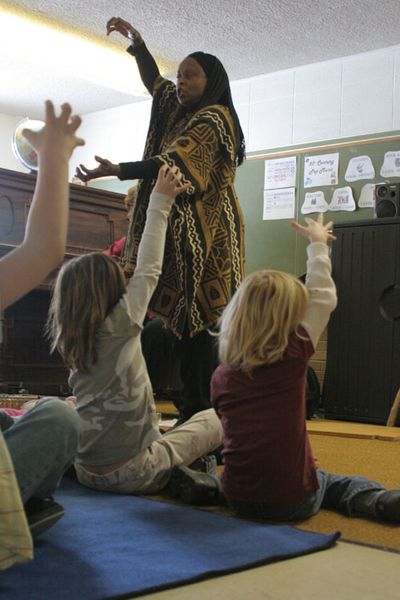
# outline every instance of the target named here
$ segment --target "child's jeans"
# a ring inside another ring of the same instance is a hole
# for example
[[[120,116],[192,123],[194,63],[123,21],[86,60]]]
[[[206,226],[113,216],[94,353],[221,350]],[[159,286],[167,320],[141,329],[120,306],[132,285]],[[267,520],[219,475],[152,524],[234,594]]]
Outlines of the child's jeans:
[[[80,483],[88,487],[105,491],[111,491],[124,494],[145,494],[156,493],[165,487],[169,481],[173,466],[187,466],[191,464],[198,458],[216,449],[222,444],[223,438],[222,426],[213,408],[195,414],[191,419],[165,433],[162,437],[128,461],[122,466],[109,473],[101,475],[89,472],[79,464],[75,465],[77,476]]]
[[[337,475],[320,470],[316,470],[320,488],[312,495],[300,502],[282,505],[270,505],[259,503],[254,504],[229,500],[229,504],[241,515],[249,518],[288,521],[304,520],[316,514],[322,508],[333,509],[352,517],[376,517],[376,501],[379,496],[386,488],[378,483],[359,476],[350,477]]]
[[[81,423],[80,419],[76,411],[58,398],[45,398],[40,400],[14,423],[4,431],[4,438],[13,463],[23,503],[33,496],[45,497],[53,493],[63,473],[71,464],[76,454]]]

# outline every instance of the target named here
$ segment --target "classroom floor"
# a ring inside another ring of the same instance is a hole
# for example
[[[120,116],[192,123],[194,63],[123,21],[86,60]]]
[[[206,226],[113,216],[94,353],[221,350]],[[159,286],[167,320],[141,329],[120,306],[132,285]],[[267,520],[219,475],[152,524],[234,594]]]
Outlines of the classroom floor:
[[[379,600],[397,600],[400,596],[399,586],[400,554],[343,542],[338,542],[335,547],[324,551],[248,570],[145,596],[150,600],[307,600]]]
[[[382,598],[386,600],[398,600],[400,596],[400,552],[388,551],[363,545],[339,541],[332,549],[212,579],[152,594],[145,596],[151,600],[304,600],[376,600]],[[316,435],[329,435],[370,439],[379,439],[398,442],[400,438],[400,429],[372,425],[320,420],[307,421],[308,431]],[[173,418],[176,413],[173,403],[157,403],[157,410],[163,414],[163,420]]]

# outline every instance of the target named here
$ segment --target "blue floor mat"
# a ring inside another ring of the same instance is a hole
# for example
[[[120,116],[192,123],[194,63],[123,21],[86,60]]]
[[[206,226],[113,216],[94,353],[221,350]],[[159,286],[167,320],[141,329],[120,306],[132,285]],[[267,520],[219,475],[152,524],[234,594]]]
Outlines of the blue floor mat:
[[[172,505],[143,498],[91,491],[68,479],[64,479],[62,486],[57,492],[55,499],[65,507],[65,516],[36,541],[34,561],[17,566],[0,574],[0,597],[9,600],[104,600],[128,598],[183,584],[325,549],[333,546],[339,534],[328,535],[306,532],[290,526],[262,524],[191,508]]]

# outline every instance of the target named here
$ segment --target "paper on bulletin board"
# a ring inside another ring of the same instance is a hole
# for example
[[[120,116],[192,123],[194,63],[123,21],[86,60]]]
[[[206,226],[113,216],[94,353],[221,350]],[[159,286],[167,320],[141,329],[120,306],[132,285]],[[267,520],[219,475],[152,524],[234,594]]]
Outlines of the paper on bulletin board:
[[[400,177],[400,151],[390,151],[385,153],[384,157],[384,161],[379,174],[383,177]]]
[[[264,190],[263,220],[293,219],[295,215],[295,189],[294,187],[288,188],[272,190]]]
[[[276,159],[265,160],[265,168],[264,189],[277,189],[294,187],[296,183],[296,156],[288,157]]]
[[[339,153],[333,153],[321,155],[309,156],[305,158],[304,169],[304,188],[337,185],[338,179]]]
[[[362,156],[356,157],[351,158],[348,164],[345,175],[345,181],[352,182],[364,179],[373,179],[375,176],[375,170],[372,162],[370,157],[366,155]]]
[[[336,189],[333,194],[332,199],[329,205],[329,211],[355,211],[356,207],[351,187],[346,186],[341,188]]]
[[[375,208],[375,189],[376,183],[367,183],[362,187],[360,195],[358,202],[358,206],[361,208]]]
[[[304,202],[301,208],[301,214],[307,214],[314,213],[325,212],[329,210],[328,204],[325,199],[324,192],[322,191],[316,191],[314,192],[309,192],[305,193],[305,197]]]

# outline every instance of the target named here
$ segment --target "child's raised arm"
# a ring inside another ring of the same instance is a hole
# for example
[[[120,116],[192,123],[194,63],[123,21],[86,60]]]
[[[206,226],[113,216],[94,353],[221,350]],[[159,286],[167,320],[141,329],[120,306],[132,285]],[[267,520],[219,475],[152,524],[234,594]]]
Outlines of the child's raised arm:
[[[143,322],[150,300],[158,281],[162,266],[168,218],[172,206],[177,195],[186,191],[189,185],[181,185],[182,175],[178,168],[172,169],[165,165],[160,168],[156,183],[150,197],[145,227],[142,236],[139,247],[136,269],[127,287],[127,295],[130,307],[130,313],[133,320],[141,326]]]
[[[0,260],[0,305],[1,311],[35,287],[45,278],[48,273],[60,263],[64,255],[68,221],[68,165],[70,157],[75,147],[85,142],[74,134],[82,122],[78,116],[71,116],[71,106],[66,103],[62,105],[60,116],[56,116],[52,102],[46,101],[45,126],[41,131],[35,132],[24,129],[24,135],[37,151],[39,160],[39,170],[33,198],[28,217],[24,239],[21,245]]]
[[[309,335],[315,349],[319,339],[329,320],[330,315],[336,306],[337,300],[335,285],[331,276],[331,263],[327,242],[336,239],[332,232],[332,222],[323,223],[323,214],[319,213],[317,220],[306,218],[307,228],[296,222],[291,224],[300,234],[308,238],[310,242],[307,248],[307,265],[306,286],[309,292],[310,300],[301,324],[306,330]]]

